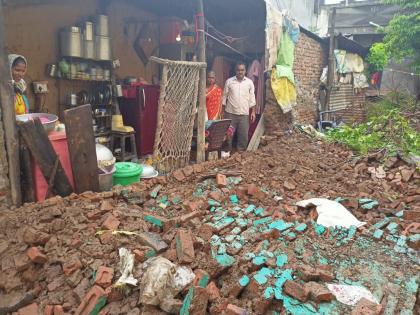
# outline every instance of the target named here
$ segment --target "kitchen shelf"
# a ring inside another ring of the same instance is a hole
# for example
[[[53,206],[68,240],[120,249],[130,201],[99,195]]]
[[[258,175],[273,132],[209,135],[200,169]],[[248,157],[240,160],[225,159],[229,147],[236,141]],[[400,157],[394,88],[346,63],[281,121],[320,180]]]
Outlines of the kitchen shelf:
[[[60,77],[62,78],[56,77],[56,79],[66,81],[83,82],[83,83],[87,82],[94,83],[105,83],[110,84],[113,82],[110,80],[100,80],[82,79],[70,78],[66,78]]]
[[[96,138],[97,137],[102,137],[111,135],[111,131],[103,131],[105,132],[94,133],[94,137]]]
[[[112,117],[112,115],[110,114],[106,114],[104,115],[94,115],[94,118],[103,118]]]

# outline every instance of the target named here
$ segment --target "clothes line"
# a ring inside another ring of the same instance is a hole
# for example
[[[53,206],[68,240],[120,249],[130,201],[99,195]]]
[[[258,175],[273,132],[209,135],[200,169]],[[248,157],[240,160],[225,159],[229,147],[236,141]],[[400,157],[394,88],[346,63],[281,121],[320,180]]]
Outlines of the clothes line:
[[[251,60],[254,59],[244,54],[238,50],[232,47],[221,40],[215,37],[207,32],[203,30],[198,30],[198,32],[204,32],[205,35],[215,40],[221,44],[225,46],[233,51],[237,53],[243,57],[249,59],[247,60]]]
[[[411,72],[407,72],[399,70],[389,69],[384,69],[383,72],[387,72],[385,71],[391,72],[395,72],[399,73],[406,74],[413,76],[420,76],[420,74],[418,74]]]

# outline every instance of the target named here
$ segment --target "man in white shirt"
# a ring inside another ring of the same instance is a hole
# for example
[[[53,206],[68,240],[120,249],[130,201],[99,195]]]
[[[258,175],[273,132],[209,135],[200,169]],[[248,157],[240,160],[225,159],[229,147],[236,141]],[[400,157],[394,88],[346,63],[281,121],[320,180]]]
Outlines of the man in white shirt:
[[[235,128],[235,132],[237,135],[237,147],[238,151],[244,151],[247,149],[248,143],[249,121],[254,122],[256,117],[255,110],[256,101],[255,98],[254,85],[252,81],[245,76],[246,72],[246,67],[244,63],[238,62],[236,66],[236,76],[229,78],[225,84],[222,102],[224,116],[223,118],[232,120],[231,125]],[[232,149],[232,138],[228,140],[229,150],[230,152]]]

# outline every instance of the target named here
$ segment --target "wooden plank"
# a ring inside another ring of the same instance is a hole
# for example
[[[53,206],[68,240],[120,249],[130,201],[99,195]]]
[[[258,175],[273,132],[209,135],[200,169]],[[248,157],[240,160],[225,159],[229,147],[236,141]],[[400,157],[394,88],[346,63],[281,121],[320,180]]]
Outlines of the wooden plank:
[[[8,172],[11,191],[11,200],[14,205],[20,206],[22,202],[20,178],[20,166],[18,133],[15,122],[15,113],[13,99],[13,92],[8,82],[10,81],[10,70],[8,64],[7,55],[5,49],[5,37],[3,11],[3,2],[0,2],[0,82],[0,91],[1,113],[1,118],[3,125],[5,137],[6,151],[8,163]],[[0,148],[2,151],[5,148]]]
[[[99,191],[99,184],[97,163],[96,150],[92,120],[92,112],[91,105],[87,104],[70,109],[64,111],[64,116],[69,149],[75,187],[76,193],[81,193],[85,191]]]
[[[53,171],[55,162],[58,157],[48,137],[47,133],[43,127],[39,119],[38,119],[28,121],[24,123],[19,124],[21,134],[32,155],[40,167],[41,171],[47,182],[49,182]],[[63,197],[70,195],[73,191],[72,187],[66,174],[60,162],[59,161],[54,182],[53,192]]]
[[[247,148],[247,151],[254,151],[258,149],[262,135],[263,137],[265,130],[264,114],[262,114],[256,128],[250,141]]]
[[[20,151],[21,167],[21,171],[22,179],[21,177],[22,196],[23,202],[32,202],[36,201],[35,195],[34,184],[32,173],[32,168],[30,154],[28,147],[25,144],[22,137],[20,140]]]

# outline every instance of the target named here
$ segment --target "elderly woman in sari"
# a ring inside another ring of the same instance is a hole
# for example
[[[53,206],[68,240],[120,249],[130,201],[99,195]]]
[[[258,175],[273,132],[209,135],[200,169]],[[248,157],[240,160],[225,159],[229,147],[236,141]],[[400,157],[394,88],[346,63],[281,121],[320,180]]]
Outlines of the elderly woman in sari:
[[[24,56],[14,54],[10,54],[8,57],[11,75],[12,80],[11,83],[14,89],[14,104],[16,116],[17,115],[25,114],[29,112],[29,103],[25,94],[26,88],[27,86],[25,80],[24,82],[24,77],[26,73],[27,67],[27,62]]]
[[[221,119],[222,109],[221,105],[222,101],[223,90],[216,84],[215,79],[215,71],[209,71],[207,77],[206,98],[207,120],[216,120]]]

